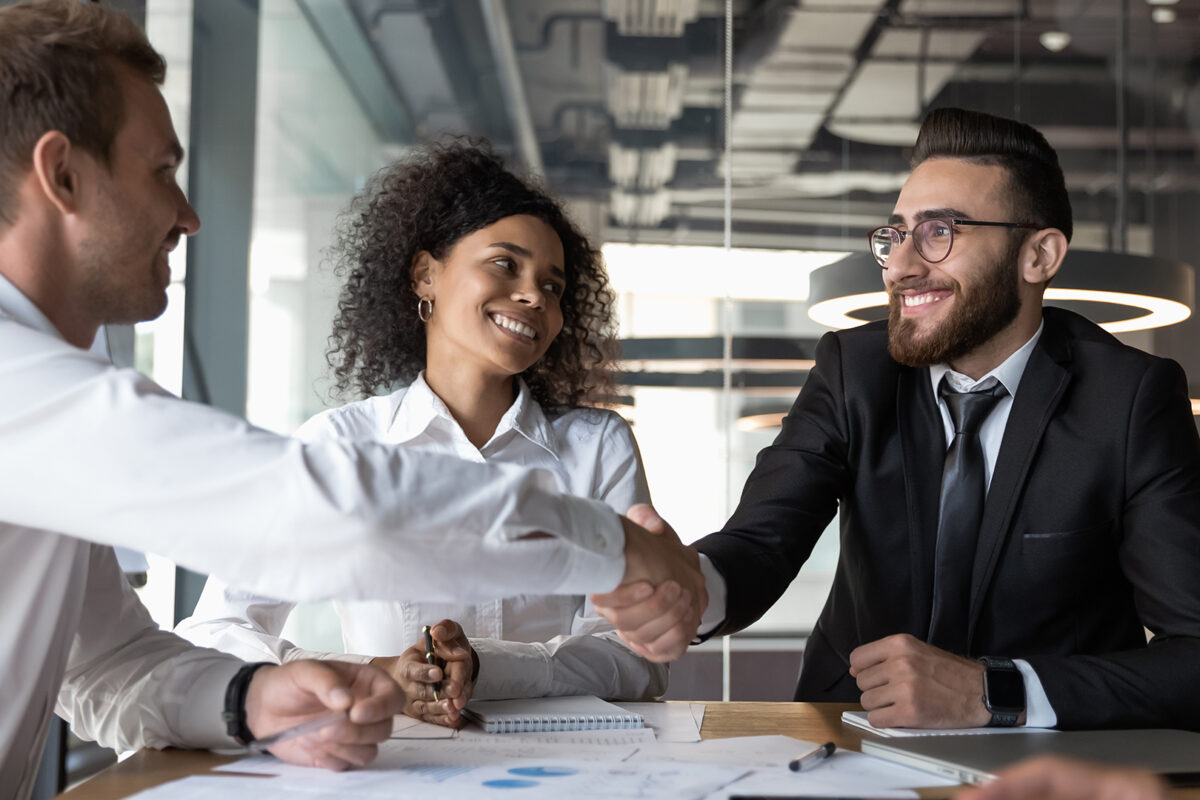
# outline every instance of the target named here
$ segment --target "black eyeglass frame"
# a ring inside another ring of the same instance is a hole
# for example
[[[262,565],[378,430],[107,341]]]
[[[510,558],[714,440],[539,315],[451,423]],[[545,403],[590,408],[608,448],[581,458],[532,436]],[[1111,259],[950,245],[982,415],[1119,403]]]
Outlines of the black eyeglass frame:
[[[948,223],[948,227],[950,231],[950,241],[947,246],[945,254],[936,259],[929,258],[917,247],[918,254],[929,263],[939,263],[947,258],[952,250],[954,238],[954,229],[956,225],[967,225],[1010,228],[1015,229],[1039,229],[1043,226],[1031,223],[1021,223],[948,218],[932,218],[923,220],[911,230],[902,230],[891,225],[881,226],[870,231],[867,238],[870,250],[874,258],[881,268],[886,269],[886,259],[882,260],[875,250],[874,245],[875,236],[879,231],[886,230],[894,231],[900,240],[891,245],[898,248],[918,227],[934,222]],[[914,239],[914,247],[918,241]]]

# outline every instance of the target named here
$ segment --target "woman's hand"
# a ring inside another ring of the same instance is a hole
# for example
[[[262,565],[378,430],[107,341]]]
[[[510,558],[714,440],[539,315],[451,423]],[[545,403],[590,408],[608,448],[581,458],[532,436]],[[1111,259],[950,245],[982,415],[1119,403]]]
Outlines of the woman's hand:
[[[421,639],[399,656],[374,658],[371,663],[387,671],[400,686],[406,697],[404,713],[420,720],[454,728],[460,727],[463,722],[461,712],[471,697],[478,668],[478,660],[459,624],[451,620],[443,620],[431,628],[437,666],[426,664],[424,643]],[[437,699],[433,696],[437,684]]]

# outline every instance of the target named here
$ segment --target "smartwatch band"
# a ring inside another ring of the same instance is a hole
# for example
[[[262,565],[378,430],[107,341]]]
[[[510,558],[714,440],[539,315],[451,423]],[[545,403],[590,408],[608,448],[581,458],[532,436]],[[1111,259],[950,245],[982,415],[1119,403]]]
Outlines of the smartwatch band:
[[[983,702],[991,717],[986,727],[1013,727],[1017,725],[1021,714],[1025,711],[1026,700],[1023,685],[1019,689],[1020,698],[1017,705],[1005,704],[1003,699],[993,696],[993,686],[990,678],[992,673],[1012,673],[1018,681],[1023,681],[1019,670],[1011,658],[984,656],[977,659],[985,668]]]
[[[254,674],[259,668],[270,665],[270,661],[244,664],[231,679],[227,687],[222,717],[226,724],[226,733],[239,744],[245,746],[255,741],[255,737],[249,729],[246,720],[245,702],[249,687]]]

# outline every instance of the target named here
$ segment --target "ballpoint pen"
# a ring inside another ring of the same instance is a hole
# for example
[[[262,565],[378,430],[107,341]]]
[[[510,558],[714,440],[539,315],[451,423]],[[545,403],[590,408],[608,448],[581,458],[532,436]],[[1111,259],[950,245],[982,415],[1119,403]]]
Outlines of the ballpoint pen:
[[[426,625],[422,628],[425,650],[425,657],[426,663],[432,666],[437,666],[430,626]],[[435,701],[440,700],[439,696],[440,682],[434,682],[431,687]]]
[[[836,744],[832,742],[828,742],[810,751],[803,754],[792,760],[789,764],[789,769],[793,771],[803,771],[814,767],[820,764],[834,753],[836,749]]]
[[[332,724],[348,719],[350,713],[346,710],[340,710],[329,713],[262,738],[257,739],[249,743],[248,749],[255,752],[266,752],[269,748],[288,740],[310,733],[318,731]]]

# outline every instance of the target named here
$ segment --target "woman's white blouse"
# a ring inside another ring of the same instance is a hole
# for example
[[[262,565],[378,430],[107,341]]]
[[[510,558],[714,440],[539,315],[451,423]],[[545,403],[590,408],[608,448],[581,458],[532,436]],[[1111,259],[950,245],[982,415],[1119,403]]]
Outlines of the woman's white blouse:
[[[334,603],[341,622],[345,651],[360,656],[332,655],[304,650],[279,636],[294,605],[238,590],[211,577],[192,617],[180,623],[175,631],[198,644],[214,647],[250,660],[284,661],[309,657],[366,660],[373,656],[396,656],[419,640],[421,627],[448,618],[460,623],[480,657],[480,672],[474,695],[480,699],[590,693],[611,698],[642,699],[661,695],[666,689],[667,667],[647,662],[626,648],[583,596],[521,595],[477,603],[355,601]],[[421,376],[408,388],[320,413],[298,429],[296,436],[309,442],[327,439],[371,440],[477,461],[502,462],[550,471],[562,492],[603,501],[619,513],[650,499],[635,439],[626,421],[611,411],[579,408],[553,417],[546,415],[521,381],[517,398],[481,450],[472,445],[446,407]],[[469,585],[492,567],[484,560],[458,578]]]

